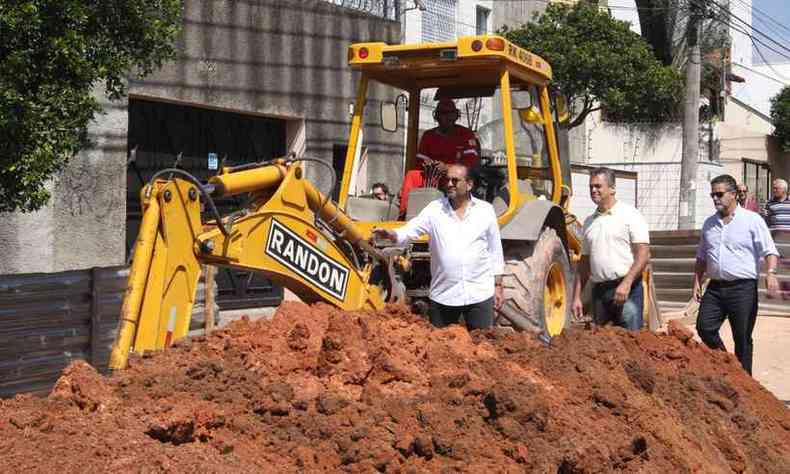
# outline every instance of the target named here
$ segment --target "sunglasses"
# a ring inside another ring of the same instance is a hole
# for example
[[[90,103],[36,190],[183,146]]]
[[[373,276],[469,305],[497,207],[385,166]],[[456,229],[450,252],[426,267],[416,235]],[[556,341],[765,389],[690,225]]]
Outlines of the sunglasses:
[[[460,182],[464,182],[468,179],[466,178],[460,178],[454,177],[452,178],[447,178],[448,183],[453,183],[451,184],[456,185]]]
[[[711,198],[716,198],[720,199],[726,194],[733,191],[727,191],[723,192],[711,192],[710,195]]]

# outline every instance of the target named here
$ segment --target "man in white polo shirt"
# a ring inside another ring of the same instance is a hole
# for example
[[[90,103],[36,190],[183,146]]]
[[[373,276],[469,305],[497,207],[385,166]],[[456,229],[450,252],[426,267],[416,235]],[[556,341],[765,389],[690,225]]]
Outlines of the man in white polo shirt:
[[[582,312],[581,294],[589,278],[594,285],[592,292],[594,320],[598,325],[613,324],[635,331],[641,330],[643,323],[643,305],[644,297],[641,274],[649,261],[649,235],[647,223],[639,211],[632,206],[615,198],[615,172],[606,168],[597,168],[590,171],[589,191],[592,201],[598,206],[596,212],[584,221],[582,255],[578,268],[574,288],[573,312],[578,318]]]
[[[429,235],[429,245],[431,256],[431,282],[429,296],[431,304],[429,314],[431,323],[438,328],[457,323],[462,315],[468,329],[484,329],[493,326],[493,310],[501,306],[503,299],[502,276],[504,272],[504,259],[497,217],[491,204],[471,196],[473,181],[469,176],[467,167],[461,164],[453,164],[448,167],[446,189],[448,197],[434,200],[404,226],[394,230],[373,228],[374,236],[404,244],[425,234]]]

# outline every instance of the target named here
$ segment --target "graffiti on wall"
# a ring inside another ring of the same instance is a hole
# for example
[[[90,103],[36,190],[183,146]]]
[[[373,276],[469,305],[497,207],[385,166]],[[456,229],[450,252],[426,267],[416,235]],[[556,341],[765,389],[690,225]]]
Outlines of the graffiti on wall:
[[[66,169],[58,175],[55,181],[55,207],[62,209],[73,217],[88,217],[97,222],[106,222],[109,217],[122,215],[125,204],[123,190],[123,182],[124,176],[123,169],[117,166],[116,160],[97,160],[89,159],[97,154],[104,156],[106,152],[101,147],[83,152],[80,156],[74,158]]]

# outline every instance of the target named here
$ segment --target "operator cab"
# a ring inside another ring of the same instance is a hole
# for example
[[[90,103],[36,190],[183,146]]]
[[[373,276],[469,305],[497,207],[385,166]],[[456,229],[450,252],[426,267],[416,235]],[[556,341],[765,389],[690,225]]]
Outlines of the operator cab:
[[[425,131],[436,126],[432,112],[440,99],[452,99],[461,115],[456,124],[472,130],[478,139],[480,160],[470,173],[475,180],[475,196],[493,203],[502,225],[512,218],[518,206],[529,200],[542,199],[560,204],[570,191],[570,165],[561,161],[557,151],[557,124],[567,117],[564,100],[550,93],[551,68],[545,61],[497,36],[460,37],[457,42],[390,46],[383,43],[354,44],[349,49],[349,65],[361,73],[338,202],[355,219],[362,222],[395,221],[415,215],[424,205],[442,195],[441,177],[426,176],[427,186],[411,190],[407,215],[397,212],[401,181],[392,182],[393,176],[401,178],[409,171],[421,167],[416,157],[421,137]],[[373,182],[387,181],[391,193],[387,202],[377,201],[368,194]],[[394,141],[406,144],[399,146],[387,145]]]

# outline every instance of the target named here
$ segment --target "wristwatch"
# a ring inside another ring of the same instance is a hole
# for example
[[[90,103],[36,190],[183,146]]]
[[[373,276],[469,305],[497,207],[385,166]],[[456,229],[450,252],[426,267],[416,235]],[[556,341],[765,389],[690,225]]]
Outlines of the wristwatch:
[[[776,268],[770,268],[772,269],[768,269],[767,272],[768,274],[775,275],[779,272],[778,271]]]

